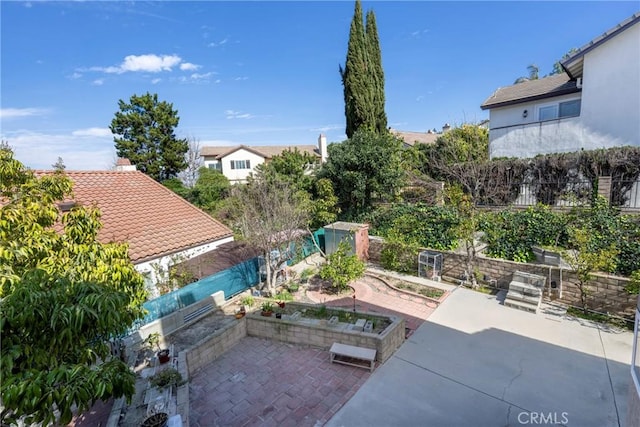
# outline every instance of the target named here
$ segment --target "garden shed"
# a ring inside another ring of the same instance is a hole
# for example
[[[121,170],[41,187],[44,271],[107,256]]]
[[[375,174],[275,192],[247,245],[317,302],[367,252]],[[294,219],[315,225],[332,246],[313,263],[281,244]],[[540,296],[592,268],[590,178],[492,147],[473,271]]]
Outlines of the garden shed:
[[[334,253],[342,240],[347,240],[350,244],[352,249],[351,253],[355,253],[361,261],[367,261],[369,257],[368,251],[369,247],[368,224],[353,223],[347,222],[337,222],[324,227],[325,235],[325,251],[327,255]]]

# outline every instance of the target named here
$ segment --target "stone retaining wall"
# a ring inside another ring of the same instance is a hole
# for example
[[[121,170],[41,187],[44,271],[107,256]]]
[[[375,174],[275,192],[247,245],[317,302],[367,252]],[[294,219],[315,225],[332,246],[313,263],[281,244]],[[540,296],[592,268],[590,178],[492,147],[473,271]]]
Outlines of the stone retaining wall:
[[[562,297],[547,288],[544,294],[544,300],[555,301],[575,306],[581,306],[580,293],[577,285],[578,281],[576,276],[572,271],[554,266],[541,264],[523,263],[479,256],[476,259],[476,267],[482,281],[495,280],[495,284],[498,288],[507,289],[514,271],[521,271],[547,277],[546,286],[555,283],[558,287],[562,285]],[[628,278],[598,273],[593,273],[593,279],[587,287],[589,309],[625,317],[633,317],[638,296],[626,293],[625,288],[629,282]],[[466,256],[447,251],[435,251],[443,254],[443,267],[442,276],[455,283],[464,275]],[[380,263],[380,253],[384,240],[378,237],[370,239],[369,253],[371,262]]]
[[[247,335],[247,328],[246,317],[233,322],[226,325],[190,348],[185,350],[185,359],[189,375],[190,376],[199,369],[207,365],[237,344],[241,339]]]
[[[380,334],[360,332],[347,330],[339,330],[334,327],[298,321],[278,319],[274,317],[262,317],[259,312],[246,315],[247,329],[247,335],[281,341],[295,344],[308,345],[328,350],[334,342],[368,348],[377,350],[376,360],[382,363],[388,359],[405,340],[405,322],[403,318],[392,316],[383,316],[389,318],[392,323]],[[299,303],[287,303],[287,305],[294,305],[302,307],[307,306]],[[331,310],[341,310],[332,306]]]

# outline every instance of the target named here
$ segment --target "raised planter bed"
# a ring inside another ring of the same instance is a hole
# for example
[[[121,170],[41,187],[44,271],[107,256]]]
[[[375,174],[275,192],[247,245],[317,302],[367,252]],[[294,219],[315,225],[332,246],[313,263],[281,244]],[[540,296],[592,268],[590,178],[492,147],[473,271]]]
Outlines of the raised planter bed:
[[[261,317],[258,312],[246,316],[248,335],[277,340],[296,344],[309,345],[329,350],[334,343],[338,343],[377,350],[377,360],[384,363],[405,340],[405,322],[403,318],[392,316],[383,316],[337,308],[328,308],[315,305],[297,303],[287,303],[285,310],[287,314],[283,315],[281,319],[273,317]],[[372,328],[371,332],[353,330],[352,326],[360,319],[371,322]],[[328,323],[332,317],[338,317],[338,322]]]

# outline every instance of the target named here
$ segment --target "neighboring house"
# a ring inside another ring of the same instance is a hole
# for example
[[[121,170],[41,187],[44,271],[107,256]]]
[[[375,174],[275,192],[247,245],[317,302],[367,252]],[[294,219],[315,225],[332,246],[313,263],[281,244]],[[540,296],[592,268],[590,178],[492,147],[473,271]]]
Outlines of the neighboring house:
[[[433,130],[429,130],[425,132],[403,131],[397,130],[392,128],[388,128],[390,132],[398,137],[403,140],[403,144],[404,148],[412,147],[417,144],[433,144],[437,139],[441,135],[449,130],[450,128],[449,124],[445,124],[442,129],[442,132],[438,132],[435,128]]]
[[[169,267],[173,264],[213,250],[224,243],[233,241],[233,234],[231,230],[207,214],[132,166],[124,164],[120,161],[116,171],[65,171],[66,175],[73,181],[73,199],[58,204],[63,212],[75,205],[90,206],[94,204],[100,209],[102,226],[98,234],[98,240],[104,243],[111,242],[124,242],[129,244],[129,256],[136,269],[144,275],[147,287],[153,296],[157,296],[158,292],[154,285],[158,279],[163,280],[157,275],[166,274]],[[36,174],[47,174],[51,171],[43,171]]]
[[[490,110],[490,157],[514,157],[527,158],[542,154],[578,151],[629,145],[640,146],[640,29],[640,12],[629,18],[582,47],[562,63],[565,73],[529,81],[497,89],[481,106],[482,110]]]
[[[221,171],[226,178],[232,183],[244,183],[259,164],[267,163],[273,157],[282,154],[284,151],[289,150],[293,151],[297,148],[300,152],[310,154],[315,157],[321,162],[325,162],[327,158],[327,144],[325,135],[320,135],[318,139],[318,145],[263,146],[247,146],[243,145],[233,146],[206,146],[201,148],[201,155],[204,160],[204,165],[209,168]]]

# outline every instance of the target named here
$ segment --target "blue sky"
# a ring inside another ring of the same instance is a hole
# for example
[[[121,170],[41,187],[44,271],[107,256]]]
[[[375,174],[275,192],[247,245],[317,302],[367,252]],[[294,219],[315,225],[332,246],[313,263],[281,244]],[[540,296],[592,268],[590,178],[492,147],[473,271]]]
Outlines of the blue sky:
[[[160,99],[172,103],[180,117],[177,136],[197,139],[201,145],[260,145],[315,144],[320,133],[324,133],[330,143],[344,140],[344,103],[338,65],[344,63],[354,1],[219,2],[215,1],[185,2],[99,1],[5,2],[0,3],[1,25],[1,137],[13,147],[17,158],[33,169],[50,168],[60,155],[69,169],[109,169],[115,157],[113,138],[108,128],[121,99],[128,101],[132,94],[157,93]],[[386,110],[390,126],[399,130],[420,131],[489,118],[478,106],[498,87],[512,84],[532,62],[540,67],[541,76],[550,72],[554,62],[573,47],[579,47],[640,10],[640,2],[497,2],[363,1],[363,10],[373,9],[377,19],[386,84]]]

